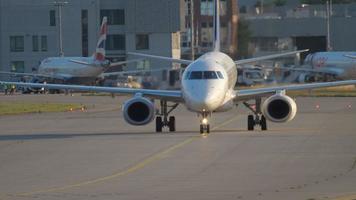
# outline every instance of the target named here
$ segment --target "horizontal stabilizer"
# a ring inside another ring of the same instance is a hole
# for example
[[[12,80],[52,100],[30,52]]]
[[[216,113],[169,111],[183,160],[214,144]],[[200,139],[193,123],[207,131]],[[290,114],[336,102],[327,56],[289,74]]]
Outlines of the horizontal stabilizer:
[[[104,73],[99,76],[104,77],[114,75],[122,75],[135,74],[139,74],[153,72],[168,70],[172,70],[168,68],[159,68],[159,69],[143,70],[132,70],[128,71],[112,72]]]
[[[184,64],[188,65],[192,63],[193,61],[190,60],[178,59],[168,57],[152,55],[148,54],[145,54],[139,53],[130,52],[127,54],[131,55],[144,57],[156,59],[162,60]]]
[[[131,63],[139,62],[145,60],[143,59],[132,59],[134,60],[122,61],[111,63],[110,62],[110,67],[118,66]]]
[[[90,63],[82,61],[75,60],[71,59],[72,60],[68,60],[71,62],[84,65],[90,65],[88,66],[94,65],[94,63]]]
[[[283,53],[275,54],[264,56],[252,58],[239,60],[234,62],[238,65],[240,64],[244,64],[253,63],[259,61],[271,59],[282,57],[291,56],[296,54],[306,52],[310,50],[308,49],[304,49],[306,50],[302,50],[287,52]]]

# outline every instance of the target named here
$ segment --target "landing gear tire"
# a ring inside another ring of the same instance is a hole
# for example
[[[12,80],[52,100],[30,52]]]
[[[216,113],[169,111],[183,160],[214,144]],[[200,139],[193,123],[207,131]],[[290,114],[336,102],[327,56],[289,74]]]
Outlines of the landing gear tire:
[[[262,115],[260,123],[261,127],[262,132],[263,131],[266,131],[267,129],[267,122],[265,116]]]
[[[168,125],[170,133],[171,132],[175,132],[176,129],[175,124],[175,117],[174,116],[170,116],[169,119]]]
[[[255,101],[256,101],[255,106],[252,106],[254,105],[247,102],[242,103],[254,114],[248,115],[248,131],[253,131],[255,126],[258,125],[260,126],[262,131],[268,130],[267,129],[267,123],[266,119],[261,110],[261,98],[256,98]]]
[[[156,132],[162,132],[163,123],[162,122],[162,117],[156,117]]]
[[[210,132],[210,126],[208,123],[207,125],[201,124],[200,127],[200,134],[209,134]]]
[[[253,131],[254,130],[255,122],[253,115],[248,115],[248,131]]]
[[[172,105],[168,105],[167,102],[162,100],[161,102],[160,100],[160,109],[157,113],[158,116],[156,118],[156,132],[162,132],[162,128],[167,126],[170,132],[175,132],[176,130],[175,116],[169,116],[170,113],[175,109],[176,109],[179,104],[177,103],[176,103]]]
[[[200,134],[204,134],[204,126],[202,125],[200,125]]]

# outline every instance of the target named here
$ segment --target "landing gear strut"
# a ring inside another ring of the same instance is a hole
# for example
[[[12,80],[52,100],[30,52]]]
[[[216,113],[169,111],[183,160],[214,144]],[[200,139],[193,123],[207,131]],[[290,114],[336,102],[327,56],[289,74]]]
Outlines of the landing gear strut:
[[[265,116],[262,114],[261,109],[261,98],[257,98],[256,100],[255,98],[255,107],[254,109],[253,105],[246,102],[243,103],[246,107],[254,113],[254,115],[248,115],[248,129],[249,131],[253,131],[255,126],[258,125],[260,126],[263,131],[267,130],[267,122]]]
[[[170,106],[167,103],[167,101],[161,100],[160,103],[160,111],[156,114],[160,116],[157,116],[156,119],[156,132],[162,132],[162,128],[164,127],[168,127],[170,132],[175,132],[176,130],[175,121],[175,117],[173,116],[169,116],[170,113],[175,109],[176,109],[179,104],[177,103],[174,104]],[[168,109],[169,107],[169,111]]]
[[[210,124],[208,122],[208,118],[207,120],[208,114],[209,113],[202,113],[202,115],[203,119],[201,120],[200,127],[200,134],[206,134],[204,133],[209,134],[210,132]]]

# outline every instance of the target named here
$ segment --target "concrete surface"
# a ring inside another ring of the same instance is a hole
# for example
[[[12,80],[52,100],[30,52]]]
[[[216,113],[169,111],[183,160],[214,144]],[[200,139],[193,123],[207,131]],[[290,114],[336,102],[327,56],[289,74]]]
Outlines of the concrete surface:
[[[297,98],[299,109],[295,119],[291,122],[283,124],[269,124],[269,131],[263,132],[259,131],[251,132],[246,131],[248,111],[241,107],[225,113],[214,114],[211,120],[214,131],[206,138],[199,136],[198,129],[199,120],[194,113],[190,113],[181,105],[174,113],[177,119],[177,133],[154,133],[154,123],[140,127],[133,127],[124,122],[120,106],[125,97],[91,97],[55,95],[17,95],[15,96],[0,96],[0,101],[70,102],[83,103],[90,108],[84,112],[73,112],[0,116],[0,199],[54,199],[171,199],[301,199],[332,199],[356,194],[356,102],[356,98]]]

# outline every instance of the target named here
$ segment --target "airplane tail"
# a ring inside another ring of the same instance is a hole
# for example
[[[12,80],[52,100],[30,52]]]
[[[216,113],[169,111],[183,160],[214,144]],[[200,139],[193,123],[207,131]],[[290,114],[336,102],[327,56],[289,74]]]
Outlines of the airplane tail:
[[[214,0],[214,20],[214,41],[213,43],[214,47],[214,51],[220,51],[220,0]]]
[[[107,17],[104,17],[102,22],[100,30],[100,34],[96,48],[96,51],[94,55],[95,60],[100,61],[104,61],[105,59],[105,45],[107,33]]]

